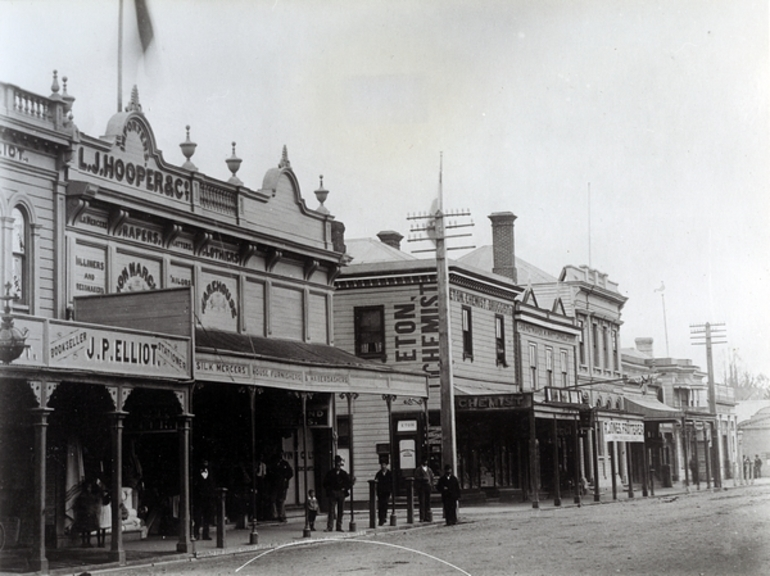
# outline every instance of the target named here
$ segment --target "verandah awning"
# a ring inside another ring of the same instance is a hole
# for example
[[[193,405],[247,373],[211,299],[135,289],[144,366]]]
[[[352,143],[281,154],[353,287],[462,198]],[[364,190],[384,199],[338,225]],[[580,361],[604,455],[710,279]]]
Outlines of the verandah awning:
[[[646,396],[625,397],[627,411],[636,414],[644,415],[645,421],[678,421],[682,416],[682,411],[678,409],[671,407],[661,402],[657,398]]]
[[[196,330],[194,376],[197,380],[214,381],[244,385],[272,387],[296,391],[327,393],[391,394],[401,396],[428,398],[427,374],[395,370],[388,365],[367,361],[334,346],[245,335],[213,330]]]

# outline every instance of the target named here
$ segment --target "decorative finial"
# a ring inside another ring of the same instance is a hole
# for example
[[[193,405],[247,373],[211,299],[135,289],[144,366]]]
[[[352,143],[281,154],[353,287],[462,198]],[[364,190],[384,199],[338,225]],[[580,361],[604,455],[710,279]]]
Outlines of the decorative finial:
[[[138,90],[137,86],[134,85],[131,92],[131,96],[129,104],[126,106],[125,111],[128,112],[142,112],[142,107],[139,101]]]
[[[65,102],[65,111],[70,112],[72,108],[72,104],[75,102],[75,97],[71,96],[67,93],[67,84],[68,78],[65,76],[62,77],[63,87],[62,94],[62,98]]]
[[[318,189],[314,191],[315,194],[320,204],[316,211],[326,214],[330,213],[328,209],[323,205],[328,196],[329,193],[330,192],[323,187],[323,175],[320,175],[320,184]]]
[[[198,170],[196,166],[189,160],[193,155],[197,146],[198,145],[190,140],[190,127],[188,124],[186,127],[186,141],[179,145],[186,160],[182,167],[189,170],[194,171]]]
[[[60,88],[58,80],[58,74],[57,70],[53,70],[53,79],[51,87],[52,93],[50,97],[52,99],[61,99],[61,97],[58,93]]]
[[[288,158],[287,148],[285,144],[283,147],[282,153],[282,157],[278,167],[281,168],[290,168],[291,166],[290,162]]]
[[[236,174],[240,167],[242,160],[236,156],[235,148],[237,143],[232,142],[232,156],[225,161],[227,165],[233,176],[227,181],[230,183],[238,186],[242,186],[243,182],[236,176]]]

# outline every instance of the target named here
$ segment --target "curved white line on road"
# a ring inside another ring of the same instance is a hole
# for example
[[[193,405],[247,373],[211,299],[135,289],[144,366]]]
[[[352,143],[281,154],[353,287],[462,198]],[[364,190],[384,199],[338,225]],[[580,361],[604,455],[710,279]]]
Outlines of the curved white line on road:
[[[266,551],[253,558],[235,570],[236,573],[253,562],[273,552],[289,547],[320,543],[341,542],[353,542],[391,547],[403,550],[424,556],[448,566],[467,576],[472,576],[471,574],[460,568],[442,559],[421,551],[394,544],[376,541],[367,540],[351,539],[328,538],[326,539],[317,539],[310,541],[303,541],[288,543]]]

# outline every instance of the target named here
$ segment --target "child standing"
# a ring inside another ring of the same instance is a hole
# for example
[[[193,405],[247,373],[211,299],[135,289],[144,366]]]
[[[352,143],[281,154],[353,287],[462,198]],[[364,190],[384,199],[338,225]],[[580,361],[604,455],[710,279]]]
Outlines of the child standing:
[[[311,488],[308,492],[308,497],[306,502],[306,506],[309,524],[311,531],[315,531],[314,523],[320,509],[318,501],[315,495],[315,491]]]

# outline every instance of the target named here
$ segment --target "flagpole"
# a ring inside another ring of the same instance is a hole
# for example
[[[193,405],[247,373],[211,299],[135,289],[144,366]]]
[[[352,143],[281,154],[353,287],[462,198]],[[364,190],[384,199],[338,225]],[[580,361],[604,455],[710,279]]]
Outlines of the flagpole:
[[[118,113],[122,111],[122,62],[123,40],[123,0],[119,0],[119,19],[118,42],[118,75],[117,98],[117,111]]]

